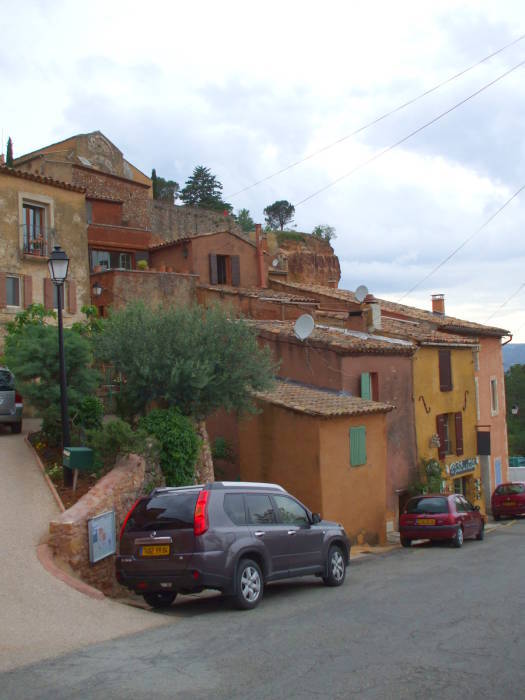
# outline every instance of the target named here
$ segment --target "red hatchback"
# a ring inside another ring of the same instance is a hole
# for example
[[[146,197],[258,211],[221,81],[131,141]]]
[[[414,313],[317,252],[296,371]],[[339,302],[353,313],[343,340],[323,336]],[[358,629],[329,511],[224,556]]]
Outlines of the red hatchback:
[[[492,494],[491,502],[494,519],[498,520],[503,516],[513,517],[519,515],[525,515],[525,482],[507,482],[499,485]]]
[[[484,520],[479,510],[479,506],[474,506],[460,494],[447,495],[441,494],[429,494],[411,498],[407,503],[403,513],[400,517],[400,542],[405,547],[410,547],[412,540],[449,540],[457,547],[461,547],[465,538],[475,538],[482,541],[484,534]]]

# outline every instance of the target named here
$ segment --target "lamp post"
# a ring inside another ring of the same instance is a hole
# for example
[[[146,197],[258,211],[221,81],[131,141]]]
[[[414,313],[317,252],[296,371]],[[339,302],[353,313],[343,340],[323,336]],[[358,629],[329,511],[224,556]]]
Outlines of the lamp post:
[[[59,246],[55,246],[48,260],[48,264],[50,276],[57,290],[58,324],[59,356],[59,370],[60,378],[62,435],[63,447],[69,447],[71,441],[69,423],[67,391],[66,371],[64,347],[63,331],[62,307],[64,296],[64,283],[67,277],[69,264],[69,260],[65,252]],[[71,486],[73,482],[73,474],[72,470],[63,465],[63,478],[65,486]]]

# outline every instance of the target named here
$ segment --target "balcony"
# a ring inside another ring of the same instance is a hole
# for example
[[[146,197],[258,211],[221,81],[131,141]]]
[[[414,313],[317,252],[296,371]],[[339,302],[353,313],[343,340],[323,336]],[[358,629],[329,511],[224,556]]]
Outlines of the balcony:
[[[23,250],[24,254],[37,257],[48,257],[48,243],[45,237],[41,237],[36,238],[27,240],[28,239],[24,239],[24,243]]]

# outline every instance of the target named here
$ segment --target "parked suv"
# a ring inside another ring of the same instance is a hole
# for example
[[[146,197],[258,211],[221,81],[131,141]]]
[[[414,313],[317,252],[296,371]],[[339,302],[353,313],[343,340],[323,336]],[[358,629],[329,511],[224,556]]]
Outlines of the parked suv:
[[[245,609],[254,608],[262,599],[265,583],[281,579],[311,574],[321,577],[327,586],[340,586],[344,581],[350,553],[350,543],[342,526],[336,523],[323,521],[278,485],[246,482],[216,482],[198,486],[155,489],[151,495],[138,499],[127,515],[120,532],[120,553],[116,558],[116,577],[121,584],[142,595],[152,607],[158,608],[170,606],[178,593],[197,592],[207,588],[216,589],[233,597],[237,606]]]
[[[15,389],[15,378],[8,368],[4,367],[0,367],[0,424],[9,424],[13,433],[20,433],[22,429],[22,423],[23,401],[21,396]]]

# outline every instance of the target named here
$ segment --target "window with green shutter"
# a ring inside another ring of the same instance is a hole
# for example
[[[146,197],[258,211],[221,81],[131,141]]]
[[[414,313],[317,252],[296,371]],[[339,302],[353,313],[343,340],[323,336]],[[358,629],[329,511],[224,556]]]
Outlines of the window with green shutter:
[[[361,398],[370,400],[372,398],[371,385],[371,377],[369,372],[365,372],[361,374]]]
[[[366,464],[366,427],[362,426],[363,427],[354,427],[350,428],[350,462],[351,466],[358,466]]]

